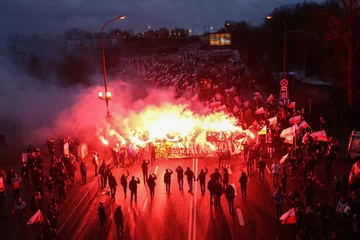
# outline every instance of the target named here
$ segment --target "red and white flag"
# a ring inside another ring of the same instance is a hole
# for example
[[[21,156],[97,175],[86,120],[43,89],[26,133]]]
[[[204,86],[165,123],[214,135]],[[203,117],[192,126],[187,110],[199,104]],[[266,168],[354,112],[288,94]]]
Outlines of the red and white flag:
[[[30,225],[38,222],[42,223],[43,221],[43,217],[41,212],[40,209],[28,220],[27,225]]]
[[[281,164],[283,164],[287,158],[288,156],[288,154],[287,154],[281,158],[279,162]]]
[[[296,103],[295,102],[292,102],[286,106],[291,109],[295,109],[295,105]]]
[[[254,92],[254,95],[257,97],[261,98],[261,94],[258,92]]]
[[[311,128],[307,123],[306,121],[302,121],[299,126],[299,127],[304,129],[308,128],[312,129]]]
[[[296,136],[295,135],[293,127],[288,127],[290,128],[287,128],[283,130],[282,131],[280,135],[280,138],[292,137]]]
[[[210,107],[213,108],[215,108],[221,106],[221,101],[218,101],[210,103]]]
[[[328,140],[326,134],[327,133],[324,130],[320,131],[314,132],[310,135],[314,140],[327,142]]]
[[[293,137],[289,136],[287,136],[284,141],[284,143],[293,144]]]
[[[225,89],[225,93],[233,93],[235,89],[234,85],[233,87],[229,89]]]
[[[300,123],[301,117],[300,115],[293,117],[289,119],[289,123],[293,125],[293,124]]]
[[[277,117],[276,116],[268,119],[269,123],[269,125],[276,125],[277,123]]]
[[[288,224],[296,224],[296,222],[295,209],[293,208],[291,209],[287,212],[282,215],[279,220],[281,220],[283,225]]]
[[[309,137],[307,133],[303,136],[302,141],[302,143],[304,144],[308,144],[306,143],[309,141]]]
[[[199,99],[198,95],[197,94],[190,99],[193,101],[198,101]]]
[[[263,107],[260,108],[255,111],[255,114],[265,114],[265,111]]]
[[[275,99],[273,95],[271,94],[270,94],[266,101],[269,102],[271,102]]]

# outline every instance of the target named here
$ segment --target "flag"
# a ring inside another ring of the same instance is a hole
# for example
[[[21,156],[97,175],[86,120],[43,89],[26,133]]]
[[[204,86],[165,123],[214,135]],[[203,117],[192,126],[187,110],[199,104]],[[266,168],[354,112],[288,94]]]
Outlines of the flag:
[[[194,101],[198,101],[199,99],[198,95],[196,94],[197,95],[193,96],[191,100]]]
[[[310,140],[309,139],[307,132],[303,137],[302,139],[302,143],[304,144],[308,144],[306,143]]]
[[[267,130],[266,132],[266,126],[264,126],[258,133],[258,135],[266,135]]]
[[[311,135],[310,135],[314,140],[327,142],[328,140],[326,134],[327,133],[323,130],[321,131],[319,131],[311,133]]]
[[[261,94],[258,92],[254,92],[254,95],[257,97],[261,98]]]
[[[294,124],[293,127],[293,131],[296,132],[299,128],[297,124]]]
[[[41,212],[40,209],[28,220],[27,225],[31,225],[31,224],[39,222],[42,223],[43,221],[43,217]]]
[[[255,111],[255,114],[265,114],[265,111],[263,107],[260,108]]]
[[[283,164],[287,158],[288,156],[288,154],[287,154],[281,158],[279,162],[281,164]]]
[[[296,103],[295,102],[292,102],[286,106],[291,109],[295,109],[295,105]]]
[[[282,215],[279,220],[281,220],[283,225],[288,224],[296,224],[296,221],[295,210],[296,209],[292,208],[290,210]]]
[[[226,111],[227,109],[225,105],[223,105],[217,108],[216,107],[216,111]]]
[[[266,101],[270,103],[271,102],[275,99],[273,95],[271,94],[270,94]]]
[[[287,136],[284,141],[284,143],[293,144],[293,137],[289,136]]]
[[[308,128],[312,129],[311,128],[307,123],[306,121],[302,121],[299,126],[299,127],[304,129]]]
[[[293,127],[290,127],[285,129],[281,132],[280,137],[280,138],[284,138],[289,137],[287,136],[294,137],[295,135],[295,134],[293,130]]]
[[[353,184],[354,179],[354,175],[356,179],[356,177],[360,172],[360,161],[358,161],[354,163],[351,169],[349,177],[349,185]]]
[[[221,101],[218,101],[210,103],[210,107],[213,108],[215,108],[221,106]]]
[[[289,119],[289,123],[293,125],[293,124],[300,123],[301,117],[300,115],[293,117]]]
[[[277,117],[276,116],[268,119],[269,123],[269,125],[276,125],[277,123]]]
[[[234,92],[235,88],[234,85],[233,87],[229,89],[225,89],[225,93],[230,93]]]

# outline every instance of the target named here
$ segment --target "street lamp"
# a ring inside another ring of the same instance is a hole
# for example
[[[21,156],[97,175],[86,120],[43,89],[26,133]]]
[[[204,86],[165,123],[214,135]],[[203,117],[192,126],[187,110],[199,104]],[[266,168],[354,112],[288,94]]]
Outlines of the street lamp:
[[[112,93],[108,92],[107,84],[106,71],[106,65],[104,49],[103,38],[103,33],[105,26],[109,23],[113,21],[122,20],[126,18],[126,16],[124,15],[120,15],[122,16],[119,16],[106,22],[103,26],[100,33],[101,43],[102,58],[103,68],[104,86],[105,93],[106,97],[103,99],[103,95],[101,92],[101,98],[100,97],[100,92],[99,94],[99,98],[101,99],[105,100],[106,104],[107,116],[107,118],[110,118],[109,105],[109,101],[111,98],[111,94]]]
[[[285,21],[283,20],[281,20],[284,26],[284,36],[283,53],[283,68],[282,79],[285,79],[286,77],[286,54],[287,48],[286,50],[287,46],[287,25]],[[273,19],[273,16],[267,16],[265,17],[269,20]]]
[[[141,35],[139,34],[146,30],[151,28],[150,24],[149,26],[148,26],[137,33],[136,35]]]

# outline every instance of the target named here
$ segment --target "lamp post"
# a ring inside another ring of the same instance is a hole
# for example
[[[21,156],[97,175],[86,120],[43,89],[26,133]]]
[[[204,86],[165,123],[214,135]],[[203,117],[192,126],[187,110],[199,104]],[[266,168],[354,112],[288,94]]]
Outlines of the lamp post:
[[[285,79],[286,77],[286,59],[287,43],[287,25],[285,21],[283,20],[281,20],[284,26],[284,36],[283,53],[283,68],[282,79]],[[268,16],[266,17],[268,20],[273,19],[273,16]]]
[[[104,86],[105,93],[105,97],[104,99],[106,103],[107,116],[108,120],[111,116],[109,110],[109,101],[111,98],[111,94],[112,93],[108,92],[107,84],[106,65],[104,49],[103,38],[103,31],[106,25],[112,21],[121,20],[125,19],[126,15],[122,15],[110,20],[105,23],[102,28],[100,33],[101,43],[102,58],[103,68]],[[99,96],[100,98],[100,94],[99,92]]]
[[[139,34],[146,30],[151,28],[150,24],[149,26],[148,26],[137,33],[136,35],[141,35]]]

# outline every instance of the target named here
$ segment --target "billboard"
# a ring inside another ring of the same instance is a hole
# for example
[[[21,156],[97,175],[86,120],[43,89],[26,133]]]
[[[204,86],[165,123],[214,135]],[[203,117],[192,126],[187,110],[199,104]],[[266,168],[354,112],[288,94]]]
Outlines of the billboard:
[[[215,34],[210,34],[210,46],[216,46],[231,45],[231,34],[229,33],[217,33]]]

